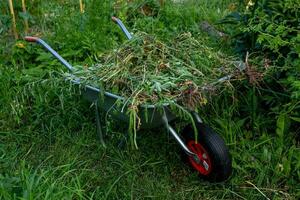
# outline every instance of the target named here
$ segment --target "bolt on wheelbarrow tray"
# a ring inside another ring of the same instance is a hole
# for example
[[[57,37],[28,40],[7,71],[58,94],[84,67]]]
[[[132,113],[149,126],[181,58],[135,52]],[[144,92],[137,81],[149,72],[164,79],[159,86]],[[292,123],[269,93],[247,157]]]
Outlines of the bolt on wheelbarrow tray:
[[[190,125],[185,128],[180,136],[169,123],[178,117],[172,112],[168,104],[164,104],[158,107],[154,105],[143,105],[139,107],[139,115],[141,124],[141,128],[151,128],[164,126],[173,137],[183,150],[185,158],[192,168],[198,172],[201,177],[211,181],[225,181],[231,174],[232,168],[230,155],[227,147],[223,139],[210,128],[203,123],[199,115],[195,112],[191,112],[197,130],[198,140],[195,137],[195,129]],[[115,119],[120,120],[126,123],[129,123],[130,118],[126,111],[127,108],[126,103],[121,106],[118,104],[126,102],[124,98],[118,95],[107,92],[101,88],[97,88],[89,85],[84,85],[79,78],[74,77],[71,81],[73,84],[80,85],[82,89],[83,97],[95,104],[97,130],[101,143],[105,146],[103,139],[99,115],[98,107],[105,111],[110,113]],[[64,59],[44,41],[42,39],[35,37],[28,36],[24,39],[29,42],[35,42],[40,44],[47,50],[57,59],[72,73],[74,70],[73,66]],[[131,35],[122,22],[122,21],[115,17],[111,19],[118,24],[129,40],[133,37]]]

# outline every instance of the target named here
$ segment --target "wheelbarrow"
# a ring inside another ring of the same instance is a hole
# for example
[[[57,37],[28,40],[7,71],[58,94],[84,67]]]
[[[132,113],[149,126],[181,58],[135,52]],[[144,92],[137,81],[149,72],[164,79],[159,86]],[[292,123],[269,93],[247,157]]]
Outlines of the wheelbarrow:
[[[179,135],[169,123],[173,121],[179,117],[170,109],[170,105],[166,103],[167,104],[160,105],[160,108],[154,105],[141,105],[139,108],[139,112],[141,127],[149,129],[157,127],[164,127],[173,137],[182,149],[183,151],[184,158],[192,168],[198,172],[200,177],[212,182],[219,182],[228,179],[231,174],[232,169],[231,158],[227,147],[223,139],[209,127],[203,123],[200,117],[195,111],[191,111],[191,115],[193,119],[196,129],[191,125],[186,126]],[[106,91],[102,88],[98,88],[81,83],[79,78],[74,77],[71,81],[74,84],[81,85],[83,96],[95,105],[96,123],[97,132],[102,145],[105,147],[100,120],[99,109],[105,112],[109,112],[115,119],[128,123],[130,119],[126,111],[125,106],[116,106],[118,102],[125,102],[125,98],[115,94]],[[63,58],[43,40],[37,37],[26,36],[25,40],[29,42],[34,42],[40,44],[48,51],[68,69],[70,73],[74,72],[74,67]],[[120,19],[112,16],[112,19],[122,30],[129,40],[133,37],[132,36]],[[100,98],[100,93],[102,94],[101,101]],[[197,140],[194,136],[197,135]]]

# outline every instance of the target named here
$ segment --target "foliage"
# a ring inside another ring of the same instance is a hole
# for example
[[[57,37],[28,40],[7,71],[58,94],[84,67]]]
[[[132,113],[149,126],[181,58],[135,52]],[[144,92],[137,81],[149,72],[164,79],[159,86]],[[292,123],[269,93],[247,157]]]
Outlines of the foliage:
[[[228,23],[234,26],[228,29],[234,40],[237,52],[241,54],[244,59],[247,51],[252,53],[252,58],[257,61],[252,62],[253,65],[257,65],[264,66],[266,69],[271,66],[275,66],[268,75],[263,78],[263,82],[259,85],[258,90],[262,97],[258,99],[260,105],[267,105],[268,113],[274,113],[278,116],[286,114],[291,117],[299,116],[300,109],[299,104],[300,98],[300,89],[299,85],[300,75],[300,41],[299,22],[300,4],[299,0],[283,0],[285,1],[275,0],[268,1],[262,0],[247,1],[246,5],[242,4],[241,10],[233,12],[222,20],[221,23]]]
[[[298,32],[299,26],[299,0],[287,0],[283,1],[275,0],[268,1],[260,0],[248,1],[248,6],[242,5],[245,9],[233,12],[220,21],[222,23],[229,23],[235,25],[235,29],[230,29],[235,40],[237,49],[240,52],[262,50],[274,57],[292,57],[299,53],[299,31]]]

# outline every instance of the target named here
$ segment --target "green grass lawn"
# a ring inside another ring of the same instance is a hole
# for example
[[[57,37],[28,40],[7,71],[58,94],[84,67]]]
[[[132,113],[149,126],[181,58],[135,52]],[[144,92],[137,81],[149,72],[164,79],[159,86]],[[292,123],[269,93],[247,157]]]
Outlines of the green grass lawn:
[[[276,134],[275,129],[277,119],[263,118],[263,113],[256,113],[253,129],[247,122],[250,111],[239,112],[240,104],[247,106],[247,97],[238,95],[237,91],[229,92],[234,98],[225,93],[218,97],[200,112],[206,122],[222,135],[229,147],[233,163],[233,173],[230,179],[222,183],[210,183],[200,179],[197,174],[182,162],[180,147],[164,129],[138,131],[138,150],[132,150],[126,142],[126,134],[128,127],[108,117],[105,127],[107,134],[105,139],[107,148],[103,148],[97,139],[94,110],[92,106],[81,97],[79,89],[62,80],[61,76],[63,67],[39,46],[28,44],[22,41],[14,41],[9,33],[4,32],[0,37],[0,199],[155,199],[296,199],[300,197],[299,172],[300,164],[299,143],[295,138],[295,133]],[[196,22],[205,20],[212,23],[228,14],[231,1],[190,1],[183,6],[166,4],[164,8],[157,8],[156,17],[146,17],[137,12],[137,6],[114,8],[111,2],[86,1],[86,11],[83,16],[79,12],[78,1],[40,1],[28,6],[28,10],[33,12],[31,22],[32,34],[37,34],[44,38],[74,64],[87,64],[95,62],[100,54],[117,46],[125,39],[121,32],[110,20],[112,13],[121,17],[132,30],[140,30],[157,35],[162,39],[166,39],[176,33],[184,31],[201,32]],[[203,37],[207,38],[207,46],[231,53],[226,41],[220,42],[203,33]],[[21,18],[18,27],[23,37]],[[271,124],[272,128],[267,128],[264,124]]]

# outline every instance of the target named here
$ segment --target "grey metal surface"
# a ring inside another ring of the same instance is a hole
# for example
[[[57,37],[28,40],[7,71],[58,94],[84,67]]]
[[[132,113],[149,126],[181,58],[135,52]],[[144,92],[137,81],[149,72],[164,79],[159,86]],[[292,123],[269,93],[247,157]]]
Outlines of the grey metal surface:
[[[132,36],[127,29],[121,20],[115,17],[112,17],[112,19],[115,23],[119,24],[118,25],[126,36],[128,40],[131,40],[132,38]]]
[[[177,142],[181,147],[189,156],[195,157],[199,158],[198,157],[195,153],[191,152],[177,133],[173,128],[171,125],[170,126],[168,120],[165,115],[164,117],[163,115],[162,120],[164,123],[167,129],[175,139]]]
[[[101,143],[104,148],[106,148],[106,147],[103,137],[103,133],[101,124],[100,119],[100,115],[99,113],[97,101],[93,102],[95,103],[95,108],[96,122],[97,134]]]
[[[105,92],[102,95],[100,89],[88,86],[86,86],[81,89],[83,97],[90,102],[98,101],[98,105],[102,112],[106,112],[115,118],[125,123],[129,123],[129,117],[128,112],[127,105],[124,105],[124,98]],[[173,121],[176,117],[171,111],[167,104],[159,108],[155,106],[141,106],[138,108],[139,112],[138,114],[140,118],[141,126],[142,129],[148,129],[158,127],[164,124],[164,122],[162,119],[163,114],[165,114],[168,121]]]
[[[42,39],[38,38],[36,42],[40,44],[47,50],[56,58],[65,66],[68,70],[73,71],[74,69],[71,65],[54,50],[44,41]]]

